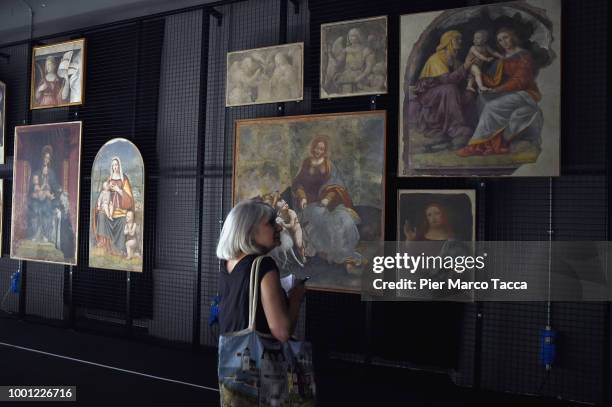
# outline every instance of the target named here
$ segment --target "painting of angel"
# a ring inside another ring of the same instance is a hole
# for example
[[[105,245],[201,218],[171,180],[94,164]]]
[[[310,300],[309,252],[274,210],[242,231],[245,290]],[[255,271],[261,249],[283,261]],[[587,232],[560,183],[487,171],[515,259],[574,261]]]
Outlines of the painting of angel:
[[[321,25],[321,57],[320,98],[330,98],[387,93],[387,16],[331,23]]]
[[[227,54],[226,107],[236,106],[294,101],[299,101],[303,99],[303,60],[304,46],[302,42],[233,52]]]

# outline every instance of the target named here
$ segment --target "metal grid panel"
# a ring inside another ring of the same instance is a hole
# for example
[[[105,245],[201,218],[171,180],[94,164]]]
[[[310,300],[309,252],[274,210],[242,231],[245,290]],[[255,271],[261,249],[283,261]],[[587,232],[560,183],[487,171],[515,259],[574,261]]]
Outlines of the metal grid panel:
[[[222,27],[218,26],[216,20],[211,20],[209,32],[209,41],[206,128],[204,155],[205,164],[203,193],[204,197],[202,235],[204,251],[201,256],[202,268],[202,284],[201,301],[202,307],[201,344],[216,346],[218,339],[217,327],[212,329],[207,325],[208,307],[217,292],[217,285],[219,265],[215,252],[221,225],[220,220],[225,218],[232,206],[231,185],[234,136],[234,124],[236,120],[248,118],[274,116],[278,110],[276,104],[268,104],[225,108],[226,52],[276,45],[279,43],[280,15],[280,0],[264,0],[256,2],[245,2],[232,4],[217,8],[223,15]]]
[[[155,253],[155,267],[153,277],[153,312],[149,334],[169,340],[190,342],[192,334],[193,305],[197,274],[198,232],[197,220],[199,212],[197,191],[198,177],[197,171],[198,127],[202,29],[203,12],[199,10],[166,17],[164,43],[161,66],[157,145],[160,170],[158,184],[157,230],[164,232],[156,234]]]
[[[19,308],[19,293],[9,293],[10,277],[18,268],[18,261],[9,259],[11,229],[10,225],[12,205],[11,206],[12,180],[6,176],[12,171],[12,162],[14,139],[14,127],[26,123],[28,119],[29,108],[27,104],[27,93],[25,92],[28,82],[27,76],[23,72],[28,72],[29,60],[29,47],[25,45],[19,45],[10,47],[1,48],[0,52],[9,55],[9,59],[0,58],[0,78],[6,85],[7,96],[5,115],[5,141],[4,145],[5,155],[5,164],[0,165],[0,173],[3,179],[2,244],[2,258],[0,258],[0,292],[2,305],[0,309],[9,312],[17,312]]]

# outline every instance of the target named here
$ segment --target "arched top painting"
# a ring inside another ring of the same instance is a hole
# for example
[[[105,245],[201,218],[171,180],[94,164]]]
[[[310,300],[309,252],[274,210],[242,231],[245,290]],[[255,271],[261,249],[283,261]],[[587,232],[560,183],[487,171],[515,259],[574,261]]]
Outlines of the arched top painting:
[[[144,185],[145,175],[143,159],[137,147],[127,139],[115,138],[104,144],[97,154],[92,168],[91,179],[91,210],[89,244],[89,267],[142,272],[144,201]]]
[[[532,0],[524,2],[495,4],[401,16],[400,96],[400,141],[398,173],[402,176],[559,176],[560,112],[560,98],[561,2],[557,0]]]

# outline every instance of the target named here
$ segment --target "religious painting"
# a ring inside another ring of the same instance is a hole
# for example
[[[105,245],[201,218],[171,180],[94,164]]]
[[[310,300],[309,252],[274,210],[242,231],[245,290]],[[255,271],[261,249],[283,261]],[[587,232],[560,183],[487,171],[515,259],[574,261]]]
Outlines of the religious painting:
[[[475,190],[398,190],[397,231],[398,254],[421,255],[425,258],[456,259],[474,255],[475,228],[476,222]],[[474,280],[474,274],[461,269],[462,265],[455,271],[445,268],[444,262],[437,264],[433,261],[427,260],[428,266],[412,275],[399,268],[396,271],[397,281],[407,277],[419,283],[421,277],[426,276],[430,281],[445,282],[450,278],[467,282]],[[473,301],[474,293],[469,290],[439,290],[425,288],[421,290],[398,290],[397,295],[403,299],[433,301]]]
[[[239,51],[227,53],[227,60],[226,107],[258,104],[297,101],[303,100],[303,65],[304,43],[293,43],[289,44]]]
[[[397,240],[402,242],[419,241],[432,241],[445,242],[450,240],[465,241],[475,241],[475,190],[398,190],[397,220]]]
[[[17,126],[15,130],[11,230],[11,258],[25,260],[72,265],[77,265],[79,202],[80,158],[82,121],[24,126]]]
[[[6,101],[5,103],[6,95],[6,85],[0,81],[0,164],[4,164],[5,157],[4,148],[5,139],[6,117]]]
[[[144,198],[145,174],[143,159],[137,147],[127,139],[115,138],[104,144],[97,154],[91,171],[91,190],[90,205],[91,211],[89,241],[89,267],[142,272],[143,258]]]
[[[491,4],[450,10],[401,16],[400,93],[399,176],[558,176],[560,167],[561,47],[561,2],[557,0],[530,0],[524,2]]]
[[[321,24],[321,61],[320,84],[320,98],[332,98],[363,95],[387,94],[387,16],[378,17],[325,24]]]
[[[32,74],[30,104],[30,109],[50,108],[83,104],[84,97],[85,38],[51,45],[34,47],[32,55]]]
[[[358,291],[361,286],[360,274],[367,271],[370,248],[365,242],[380,241],[383,235],[384,211],[386,112],[381,111],[267,118],[237,121],[234,148],[233,203],[252,198],[261,199],[277,209],[278,216],[276,220],[282,227],[281,245],[271,253],[283,275],[292,274],[299,278],[310,277],[307,287],[313,289],[339,291]]]

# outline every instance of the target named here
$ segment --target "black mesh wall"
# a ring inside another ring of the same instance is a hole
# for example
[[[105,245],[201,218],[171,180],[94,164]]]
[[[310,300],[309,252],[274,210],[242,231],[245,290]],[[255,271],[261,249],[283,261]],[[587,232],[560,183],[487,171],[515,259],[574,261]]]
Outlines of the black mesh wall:
[[[10,276],[19,268],[19,261],[9,260],[10,246],[10,230],[12,182],[11,178],[14,134],[14,127],[27,123],[29,112],[27,93],[23,91],[27,88],[28,79],[27,75],[29,63],[29,47],[25,45],[18,45],[2,48],[0,51],[9,57],[0,59],[0,78],[6,85],[7,96],[10,100],[6,102],[5,131],[6,136],[4,145],[5,155],[5,164],[0,166],[0,173],[3,180],[2,241],[0,264],[0,280],[1,310],[15,312],[19,310],[20,293],[13,293],[9,291]]]
[[[83,120],[79,266],[71,268],[28,262],[24,295],[9,294],[1,309],[55,321],[63,320],[77,328],[95,328],[100,332],[139,333],[143,339],[163,339],[171,343],[216,346],[218,329],[207,324],[208,306],[217,292],[218,261],[214,252],[222,221],[231,207],[231,185],[235,119],[382,109],[388,113],[387,138],[385,240],[396,240],[395,221],[397,189],[475,189],[477,193],[477,238],[483,240],[548,240],[551,197],[553,240],[609,240],[609,187],[605,112],[607,75],[607,3],[603,0],[564,0],[563,7],[561,177],[488,179],[397,178],[400,15],[484,3],[476,1],[324,0],[299,1],[299,13],[290,0],[247,0],[214,6],[219,16],[207,7],[141,19],[1,48],[11,59],[0,59],[0,79],[8,84],[6,162],[0,169],[4,181],[3,256],[0,260],[0,294],[7,292],[10,276],[20,264],[9,258],[11,171],[14,125]],[[556,368],[547,374],[538,361],[539,332],[549,318],[546,303],[433,304],[427,303],[363,303],[358,295],[309,291],[301,327],[323,363],[335,357],[365,365],[379,364],[447,372],[461,385],[600,403],[604,394],[609,318],[606,303],[553,303],[549,320],[560,335]],[[145,266],[142,274],[88,268],[90,170],[97,150],[112,137],[127,137],[141,149],[146,167]],[[319,98],[320,24],[381,15],[389,15],[388,94],[323,100]],[[304,98],[302,102],[225,108],[226,52],[300,41],[305,43]],[[84,106],[30,111],[28,107],[30,46],[81,37],[87,38],[87,70]]]

